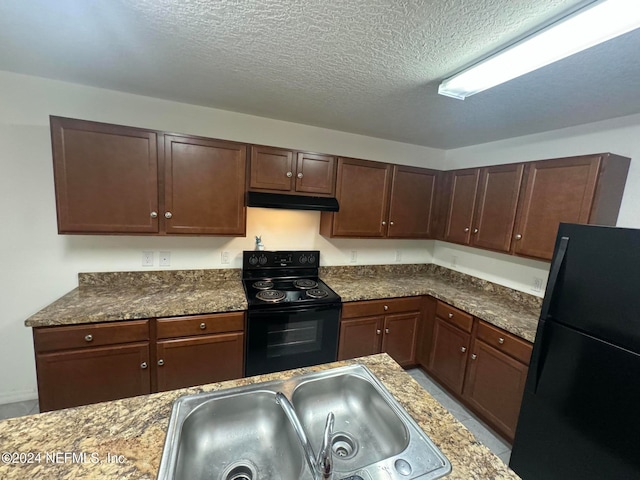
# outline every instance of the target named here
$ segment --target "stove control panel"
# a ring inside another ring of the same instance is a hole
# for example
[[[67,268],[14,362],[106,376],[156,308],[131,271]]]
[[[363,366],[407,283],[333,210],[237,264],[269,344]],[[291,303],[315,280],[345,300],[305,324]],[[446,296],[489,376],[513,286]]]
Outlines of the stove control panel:
[[[298,267],[315,268],[319,268],[319,251],[243,251],[243,270],[256,270],[268,268],[293,268]]]

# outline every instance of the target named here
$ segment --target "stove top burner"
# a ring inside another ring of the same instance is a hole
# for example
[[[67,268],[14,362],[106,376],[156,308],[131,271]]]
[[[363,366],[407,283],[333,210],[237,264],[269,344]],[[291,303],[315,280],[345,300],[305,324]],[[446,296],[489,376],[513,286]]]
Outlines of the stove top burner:
[[[275,286],[274,285],[272,281],[265,280],[261,281],[253,282],[252,287],[258,290],[267,290],[271,289]]]
[[[262,290],[256,294],[256,298],[263,301],[272,302],[280,302],[286,298],[286,294],[279,290]]]
[[[293,285],[295,287],[301,289],[312,289],[316,288],[319,284],[315,281],[310,279],[297,279],[299,280],[294,280]]]
[[[314,288],[307,290],[307,292],[306,293],[308,297],[315,298],[323,298],[327,296],[328,296],[328,292],[325,290],[318,288]]]

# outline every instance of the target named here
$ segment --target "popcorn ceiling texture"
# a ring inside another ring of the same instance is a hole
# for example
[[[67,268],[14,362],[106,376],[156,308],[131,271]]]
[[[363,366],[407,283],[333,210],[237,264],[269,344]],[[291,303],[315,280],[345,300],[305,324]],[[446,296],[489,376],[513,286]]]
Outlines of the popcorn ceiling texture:
[[[640,67],[627,60],[640,39],[640,33],[602,48],[567,61],[564,67],[554,67],[462,102],[436,95],[438,82],[581,4],[585,0],[459,0],[417,1],[359,0],[336,2],[313,0],[196,0],[182,3],[175,0],[59,0],[26,0],[0,4],[0,69],[285,120],[439,148],[450,148],[558,128],[640,111],[640,95],[622,95],[633,86]]]

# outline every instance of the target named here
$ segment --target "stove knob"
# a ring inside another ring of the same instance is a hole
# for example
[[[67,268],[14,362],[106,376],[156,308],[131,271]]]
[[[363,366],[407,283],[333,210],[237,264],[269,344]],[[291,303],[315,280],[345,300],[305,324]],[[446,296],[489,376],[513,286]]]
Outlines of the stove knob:
[[[258,258],[254,255],[253,254],[250,258],[249,256],[249,264],[255,266],[258,262]]]
[[[315,264],[316,260],[316,259],[315,255],[311,254],[308,259],[308,262],[311,264]]]
[[[304,264],[306,264],[308,260],[308,258],[304,255],[302,255],[299,259],[299,263]]]
[[[261,255],[259,258],[259,264],[261,265],[265,265],[267,262],[267,257],[265,255]]]

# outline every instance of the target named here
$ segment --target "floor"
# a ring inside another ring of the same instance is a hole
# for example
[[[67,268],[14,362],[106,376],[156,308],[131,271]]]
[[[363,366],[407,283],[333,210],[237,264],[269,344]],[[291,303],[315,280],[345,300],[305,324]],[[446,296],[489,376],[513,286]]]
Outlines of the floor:
[[[508,464],[511,452],[510,446],[503,440],[495,434],[469,411],[435,383],[421,370],[416,368],[407,371],[413,378],[445,407],[452,414],[473,433],[476,438],[485,445],[505,463]],[[0,420],[32,414],[39,413],[38,404],[37,400],[31,400],[22,402],[0,405]]]

